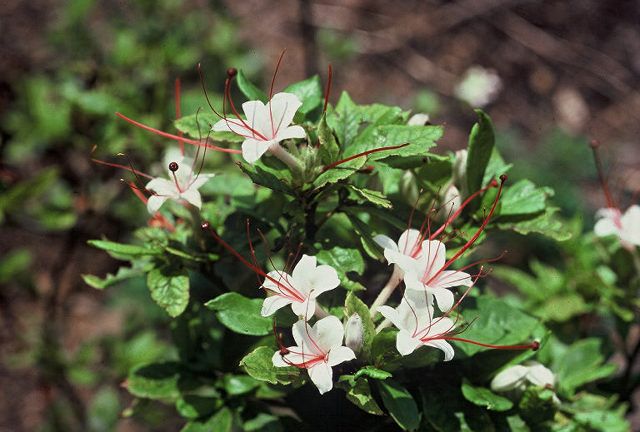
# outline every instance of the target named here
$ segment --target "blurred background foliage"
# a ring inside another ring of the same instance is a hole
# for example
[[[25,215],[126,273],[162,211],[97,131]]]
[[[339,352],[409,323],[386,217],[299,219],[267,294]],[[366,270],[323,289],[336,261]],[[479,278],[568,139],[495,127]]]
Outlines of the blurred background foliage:
[[[143,279],[133,279],[109,294],[86,287],[80,274],[106,274],[117,265],[85,242],[92,238],[127,239],[146,217],[146,209],[120,180],[124,173],[90,163],[92,157],[148,168],[162,156],[164,141],[115,118],[116,111],[163,130],[174,132],[174,79],[182,79],[182,113],[189,114],[206,105],[195,66],[201,61],[206,83],[214,97],[221,91],[227,66],[238,67],[265,88],[280,50],[288,49],[277,87],[317,73],[325,77],[328,62],[334,67],[334,95],[345,88],[358,103],[383,102],[430,114],[432,123],[444,123],[447,130],[439,151],[462,149],[475,115],[459,89],[465,80],[488,85],[470,72],[477,64],[497,75],[501,83],[483,104],[497,126],[499,151],[513,164],[512,175],[555,188],[555,201],[575,238],[559,245],[535,236],[500,235],[493,239],[494,247],[511,251],[495,270],[491,285],[543,319],[568,343],[578,333],[604,336],[598,316],[627,323],[621,333],[627,340],[608,340],[605,349],[612,361],[622,362],[623,347],[637,345],[638,327],[633,325],[627,281],[616,281],[602,251],[579,234],[592,228],[594,208],[604,206],[587,143],[593,137],[605,143],[617,192],[628,199],[640,186],[639,113],[640,11],[635,1],[558,0],[521,2],[469,1],[403,1],[391,6],[383,0],[316,1],[94,0],[10,0],[0,5],[0,227],[0,359],[0,430],[176,430],[181,423],[169,409],[141,409],[120,386],[132,366],[174,355],[165,341],[170,330],[165,314],[149,299]],[[593,277],[602,283],[602,291],[592,292]],[[561,309],[548,305],[548,299],[571,307]]]

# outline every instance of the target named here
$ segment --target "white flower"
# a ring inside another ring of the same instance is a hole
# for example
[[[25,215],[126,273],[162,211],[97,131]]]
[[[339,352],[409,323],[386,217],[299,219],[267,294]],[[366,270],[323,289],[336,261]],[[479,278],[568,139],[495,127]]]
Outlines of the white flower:
[[[288,93],[276,93],[266,105],[260,101],[247,101],[241,105],[246,118],[223,118],[212,127],[212,131],[223,131],[232,132],[245,138],[242,147],[242,153],[245,160],[250,163],[255,163],[267,150],[280,151],[279,141],[291,138],[304,138],[306,134],[303,128],[297,125],[290,126],[296,112],[302,104],[296,95]]]
[[[355,353],[349,348],[342,345],[344,330],[341,322],[336,316],[329,316],[318,320],[312,328],[304,321],[299,321],[293,325],[292,333],[297,346],[287,347],[287,354],[283,354],[279,351],[273,354],[272,361],[274,366],[279,367],[294,366],[307,369],[310,378],[322,395],[331,390],[333,386],[332,374],[333,375],[332,367],[349,360],[355,359]]]
[[[535,386],[553,388],[555,381],[555,377],[553,372],[540,363],[534,361],[530,361],[520,365],[512,366],[502,371],[495,376],[491,383],[491,390],[498,392],[507,392],[513,390],[520,391],[524,391],[529,383]],[[559,403],[559,399],[554,395],[554,402]]]
[[[265,299],[262,308],[261,314],[266,317],[271,315],[281,308],[291,304],[294,314],[307,318],[314,314],[316,305],[316,297],[324,292],[331,290],[339,286],[340,282],[336,270],[328,265],[317,266],[316,258],[304,254],[290,275],[282,271],[270,271],[261,286],[273,294]]]
[[[426,293],[434,297],[441,311],[448,311],[453,306],[454,300],[454,294],[448,289],[453,287],[466,286],[468,287],[473,285],[471,277],[468,273],[457,270],[445,270],[446,258],[446,248],[444,244],[437,240],[424,240],[421,245],[422,255],[415,259],[399,261],[398,265],[405,273],[404,280],[408,291],[415,290]]]
[[[402,355],[409,355],[417,348],[423,345],[437,348],[443,351],[445,356],[444,360],[448,361],[454,358],[454,348],[447,342],[446,337],[455,328],[455,323],[448,317],[434,317],[429,293],[406,292],[400,304],[396,309],[386,306],[378,307],[379,312],[399,329],[396,340],[397,351]]]
[[[495,99],[502,87],[501,79],[495,71],[486,69],[479,66],[472,66],[466,72],[462,80],[455,88],[455,95],[460,99],[467,102],[474,107],[481,107],[486,105]]]
[[[422,254],[421,243],[423,239],[422,233],[415,229],[406,229],[401,235],[397,244],[389,237],[385,235],[376,235],[373,240],[380,246],[384,248],[384,255],[389,264],[398,264],[403,263],[404,268],[410,266],[414,258],[419,258]]]
[[[617,235],[620,239],[622,243],[636,246],[640,246],[640,206],[636,205],[631,205],[623,215],[620,210],[616,208],[604,208],[597,211],[596,215],[599,220],[595,223],[594,231],[597,236],[601,236]]]
[[[166,200],[170,199],[177,200],[184,200],[198,208],[200,208],[202,204],[201,196],[198,189],[204,185],[215,174],[194,174],[193,169],[194,161],[190,158],[184,157],[176,148],[167,152],[164,159],[164,163],[169,175],[169,179],[161,178],[155,178],[147,183],[146,188],[155,193],[149,197],[147,204],[148,211],[152,214],[156,213]]]

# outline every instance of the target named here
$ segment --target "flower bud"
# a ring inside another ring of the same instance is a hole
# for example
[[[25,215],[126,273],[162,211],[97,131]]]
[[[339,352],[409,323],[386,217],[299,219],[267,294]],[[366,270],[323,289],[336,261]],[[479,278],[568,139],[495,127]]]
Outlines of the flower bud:
[[[429,121],[430,119],[428,114],[424,113],[418,113],[416,114],[415,114],[408,120],[407,125],[417,126],[422,126],[426,125]]]
[[[446,219],[450,215],[456,212],[460,207],[462,203],[461,194],[457,187],[452,184],[446,189],[442,199],[442,205],[438,215],[442,219]]]
[[[467,150],[463,149],[455,152],[454,161],[453,163],[452,174],[453,172],[452,179],[454,183],[460,186],[465,184],[466,182]]]
[[[408,203],[415,203],[419,196],[419,191],[418,187],[417,182],[412,172],[408,170],[403,175],[401,178],[399,188],[400,188],[400,192],[405,198]]]
[[[349,318],[345,326],[345,345],[350,348],[356,353],[360,351],[363,345],[363,326],[361,317],[357,314],[352,314]]]

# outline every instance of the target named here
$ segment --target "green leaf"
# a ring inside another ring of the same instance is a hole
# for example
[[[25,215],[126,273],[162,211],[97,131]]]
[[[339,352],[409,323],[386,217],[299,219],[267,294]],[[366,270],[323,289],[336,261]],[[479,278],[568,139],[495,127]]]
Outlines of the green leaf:
[[[494,265],[492,268],[492,276],[505,282],[517,289],[529,299],[542,300],[546,299],[547,295],[538,282],[533,276],[521,270],[511,267],[503,265]]]
[[[374,259],[379,259],[383,257],[380,247],[373,239],[373,233],[370,226],[364,222],[352,211],[345,211],[345,213],[349,219],[357,236],[359,237],[364,250]]]
[[[358,197],[360,202],[369,202],[377,206],[389,209],[392,208],[392,204],[385,196],[382,192],[377,191],[363,188],[359,188],[350,184],[349,189],[354,192],[357,197]]]
[[[147,285],[150,290],[152,299],[168,313],[172,317],[178,317],[186,308],[189,301],[189,277],[185,270],[179,272],[164,268],[156,268],[149,272],[147,276]]]
[[[439,126],[422,126],[400,125],[384,125],[376,127],[373,136],[373,142],[376,144],[371,148],[377,148],[407,144],[407,146],[387,152],[382,152],[374,153],[369,156],[369,161],[378,160],[386,161],[386,158],[393,157],[393,161],[397,164],[396,158],[401,157],[406,158],[414,156],[424,157],[433,156],[427,151],[436,145],[436,141],[441,138],[443,132],[443,128]]]
[[[299,111],[306,114],[318,107],[323,101],[323,91],[319,76],[315,74],[315,76],[299,82],[291,84],[284,89],[283,92],[295,94],[301,100],[302,104]]]
[[[115,275],[109,273],[103,279],[94,275],[81,275],[85,283],[90,286],[97,289],[105,289],[121,282],[132,278],[142,276],[144,273],[142,269],[126,267],[120,267]]]
[[[499,213],[500,216],[520,215],[524,214],[537,213],[544,210],[547,198],[553,196],[553,191],[549,188],[538,188],[535,184],[528,180],[524,179],[505,189],[500,200],[501,207]]]
[[[467,400],[478,406],[484,407],[493,411],[507,411],[513,407],[513,404],[510,400],[496,394],[486,388],[480,387],[476,387],[470,384],[468,380],[464,378],[462,386],[462,393]]]
[[[458,388],[452,386],[448,380],[435,383],[429,386],[421,386],[420,390],[421,398],[421,404],[423,415],[423,422],[435,431],[441,432],[460,431],[461,429],[460,420],[456,417],[455,412],[464,401],[461,396]]]
[[[467,161],[466,170],[467,186],[469,194],[481,188],[484,175],[486,169],[494,147],[495,139],[493,127],[492,123],[488,115],[481,110],[477,109],[476,112],[479,118],[477,123],[473,127],[469,137]]]
[[[25,249],[15,249],[3,255],[0,259],[0,283],[6,283],[24,273],[28,270],[32,262],[32,257],[30,252]]]
[[[345,390],[347,399],[362,410],[370,414],[377,415],[384,415],[384,413],[372,395],[370,383],[365,378],[357,379],[352,376],[343,375],[336,386]]]
[[[206,111],[195,114],[184,116],[174,121],[174,125],[177,129],[193,139],[203,139],[208,136],[217,143],[223,142],[230,143],[238,143],[244,140],[243,136],[230,132],[219,132],[211,131],[212,126],[220,120],[214,113]]]
[[[327,123],[332,128],[336,135],[339,144],[342,149],[347,148],[358,134],[359,126],[361,122],[361,115],[357,105],[352,100],[346,92],[343,92],[335,108],[327,113]]]
[[[567,293],[554,296],[541,303],[535,310],[535,315],[546,321],[566,322],[574,317],[591,311],[594,308],[584,300],[582,296],[576,293]]]
[[[249,100],[259,100],[265,103],[268,102],[267,95],[260,89],[251,82],[246,76],[242,70],[238,70],[236,80],[238,87],[244,96]]]
[[[345,302],[345,315],[347,318],[353,316],[351,315],[356,314],[361,318],[363,333],[362,337],[363,339],[362,351],[366,359],[369,355],[372,343],[375,335],[375,326],[371,318],[369,307],[352,292],[348,292]],[[358,373],[355,374],[359,377]]]
[[[611,363],[603,364],[605,360],[601,352],[601,340],[594,338],[589,338],[578,341],[569,347],[562,357],[554,361],[552,369],[556,372],[558,385],[560,389],[569,395],[573,395],[578,387],[596,380],[610,376],[617,370],[617,366]]]
[[[87,243],[92,246],[107,252],[116,259],[123,259],[127,260],[131,257],[150,256],[158,255],[162,254],[162,249],[154,247],[153,248],[149,247],[118,243],[104,240],[89,240]]]
[[[205,421],[196,421],[187,423],[181,430],[181,432],[231,432],[233,424],[233,414],[230,409],[225,407],[220,410],[212,417]]]
[[[183,418],[194,419],[208,417],[221,407],[222,401],[219,395],[216,397],[211,397],[196,395],[184,395],[176,401],[176,409]]]
[[[243,375],[236,375],[226,374],[223,380],[225,391],[230,395],[239,395],[247,393],[251,391],[260,385],[260,382],[249,376]]]
[[[243,426],[243,430],[247,432],[259,431],[260,432],[282,432],[283,430],[282,426],[277,416],[261,413],[252,419],[245,422]]]
[[[502,218],[496,222],[497,226],[503,230],[512,230],[520,234],[525,235],[532,233],[536,233],[544,235],[558,241],[563,241],[571,238],[572,234],[555,215],[559,209],[555,207],[547,207],[544,212],[526,219],[519,218],[511,220],[506,218]]]
[[[356,291],[365,289],[360,283],[352,281],[347,275],[348,272],[353,272],[359,275],[363,274],[365,266],[364,261],[360,253],[357,249],[348,249],[340,247],[335,247],[329,250],[322,250],[317,253],[316,256],[319,263],[329,265],[336,270],[342,286],[346,289],[352,291]]]
[[[340,152],[340,148],[331,129],[328,126],[325,113],[323,115],[318,125],[317,132],[319,143],[318,151],[323,164],[328,165],[338,160],[338,157]]]
[[[299,374],[299,369],[295,367],[275,367],[272,362],[272,358],[275,352],[272,348],[265,346],[261,346],[245,356],[240,362],[240,364],[250,376],[260,381],[265,381],[274,384],[290,384]]]
[[[406,389],[396,382],[390,379],[382,381],[376,381],[379,388],[383,403],[391,416],[403,430],[415,430],[419,427],[421,416],[416,403],[413,397]]]
[[[511,305],[500,299],[485,296],[474,299],[476,304],[472,305],[469,298],[464,311],[465,322],[474,322],[464,333],[465,338],[483,343],[501,345],[524,344],[531,342],[531,337],[538,324],[538,320],[515,308]],[[476,353],[488,349],[479,346],[460,342],[454,342],[457,348],[470,356]]]
[[[250,299],[234,292],[230,292],[221,295],[212,300],[208,301],[205,306],[212,310],[216,311],[217,318],[223,325],[237,333],[256,336],[261,336],[269,334],[272,330],[272,322],[270,318],[261,316],[262,299]]]
[[[238,165],[243,172],[249,176],[254,183],[268,188],[272,190],[291,195],[295,194],[287,181],[290,179],[284,178],[280,178],[273,173],[256,164],[252,165],[239,162]]]
[[[156,363],[140,366],[135,368],[130,372],[125,385],[129,392],[135,396],[143,398],[153,399],[172,400],[176,399],[180,394],[178,387],[178,381],[180,377],[179,368],[179,364],[175,362],[167,362],[165,363]]]

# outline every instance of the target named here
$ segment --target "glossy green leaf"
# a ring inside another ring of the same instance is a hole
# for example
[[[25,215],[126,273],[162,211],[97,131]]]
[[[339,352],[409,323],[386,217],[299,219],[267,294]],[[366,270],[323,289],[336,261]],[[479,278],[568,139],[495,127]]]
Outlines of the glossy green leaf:
[[[504,216],[527,214],[536,213],[544,210],[547,198],[553,196],[553,192],[550,188],[542,187],[538,187],[530,181],[526,180],[521,180],[505,189],[500,200],[501,205],[499,215]]]
[[[340,151],[340,147],[331,129],[328,125],[326,119],[326,114],[323,115],[318,125],[317,132],[319,143],[318,151],[322,162],[326,165],[337,161]]]
[[[131,257],[148,256],[158,255],[162,254],[162,249],[154,247],[149,247],[118,243],[105,240],[89,240],[87,243],[92,246],[107,252],[115,258],[126,259]]]
[[[266,94],[249,80],[246,76],[242,70],[238,70],[236,78],[236,82],[238,86],[243,95],[249,100],[258,100],[264,102],[264,103],[268,102]]]
[[[275,367],[272,361],[273,355],[277,352],[272,348],[261,346],[245,356],[241,361],[240,364],[250,376],[260,381],[265,381],[274,384],[290,384],[299,374],[299,369],[295,367]]]
[[[156,268],[149,272],[147,276],[147,285],[151,293],[152,299],[166,311],[171,317],[175,317],[181,314],[187,307],[189,300],[189,278],[186,270],[180,271],[176,271],[160,268]]]
[[[472,128],[469,138],[466,170],[467,184],[467,188],[470,193],[479,189],[483,186],[482,183],[485,171],[489,162],[494,147],[495,141],[493,126],[489,116],[479,109],[476,112],[478,116],[478,121]]]
[[[368,357],[375,334],[375,326],[370,316],[370,311],[367,305],[352,292],[347,294],[345,302],[345,316],[350,317],[354,314],[360,316],[363,331],[362,338],[362,352],[365,358]],[[359,377],[358,373],[355,374]]]
[[[230,409],[225,407],[223,408],[212,417],[205,421],[195,421],[187,423],[181,430],[181,432],[231,432],[233,425],[233,414]]]
[[[291,84],[284,89],[283,92],[295,94],[301,100],[302,104],[298,111],[305,114],[310,112],[320,106],[323,101],[323,91],[319,76],[315,74],[315,76],[299,82]]]
[[[484,407],[492,411],[507,411],[513,407],[513,403],[508,399],[498,395],[486,388],[473,386],[469,381],[465,379],[462,385],[462,394],[468,401],[478,406]]]
[[[415,430],[419,427],[420,423],[421,414],[413,397],[407,390],[398,383],[390,379],[376,382],[379,388],[383,403],[391,416],[403,430],[411,431]]]
[[[272,330],[272,323],[271,318],[261,316],[262,299],[250,299],[234,292],[230,292],[221,295],[212,300],[208,301],[205,306],[212,310],[216,311],[216,315],[219,321],[228,328],[238,333],[248,335],[260,336],[269,334]]]
[[[180,373],[179,364],[174,362],[169,362],[165,363],[155,363],[141,366],[134,368],[129,374],[125,386],[130,393],[138,397],[153,399],[175,400],[179,395],[178,381],[180,377]]]

